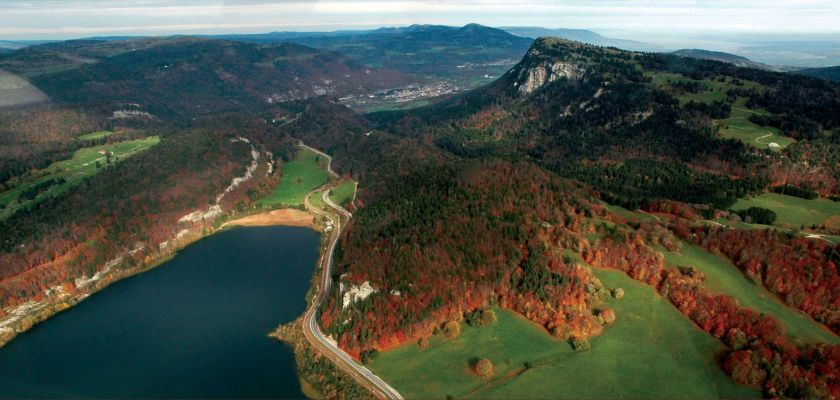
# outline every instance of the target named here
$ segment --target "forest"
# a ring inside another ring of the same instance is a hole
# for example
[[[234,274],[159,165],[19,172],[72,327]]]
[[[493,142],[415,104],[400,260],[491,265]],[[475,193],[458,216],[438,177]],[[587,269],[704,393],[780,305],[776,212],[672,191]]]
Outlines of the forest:
[[[576,184],[553,177],[533,165],[498,161],[433,165],[390,177],[382,186],[369,187],[362,194],[361,201],[366,204],[356,215],[338,254],[334,278],[340,283],[322,307],[321,322],[326,332],[335,335],[340,345],[352,354],[359,354],[370,349],[383,350],[406,341],[428,337],[449,321],[460,321],[465,315],[490,304],[497,304],[514,310],[539,323],[562,339],[583,339],[600,333],[603,328],[594,309],[610,294],[589,272],[564,258],[554,244],[560,241],[582,247],[578,233],[584,228],[582,218],[592,210],[591,198]],[[377,290],[366,299],[349,304],[341,301],[348,287],[362,285],[366,282]]]
[[[838,85],[807,77],[740,68],[723,63],[597,47],[556,39],[538,39],[518,65],[488,85],[417,109],[361,115],[339,104],[335,96],[361,88],[370,90],[404,81],[402,73],[375,69],[378,82],[370,81],[361,65],[340,55],[291,44],[257,44],[184,38],[158,41],[134,41],[138,51],[120,51],[111,44],[95,42],[64,43],[0,57],[1,66],[20,68],[27,63],[55,67],[60,54],[87,55],[98,62],[30,76],[56,102],[28,113],[0,114],[0,186],[11,187],[23,176],[87,146],[149,133],[161,136],[161,144],[122,162],[103,166],[101,171],[63,194],[22,209],[0,223],[0,310],[44,297],[45,290],[60,286],[73,290],[75,279],[92,277],[115,259],[118,270],[150,264],[173,249],[172,241],[194,239],[206,233],[221,218],[248,210],[277,185],[299,139],[333,156],[335,170],[360,182],[349,225],[339,240],[329,296],[320,309],[320,325],[350,355],[368,361],[381,351],[450,331],[462,320],[476,322],[490,305],[517,312],[567,344],[584,351],[590,339],[607,332],[614,313],[602,303],[610,294],[591,268],[613,268],[655,289],[695,325],[727,346],[719,364],[739,383],[761,388],[767,397],[840,398],[840,346],[793,343],[777,320],[742,306],[730,296],[710,292],[697,268],[667,266],[662,251],[677,251],[682,240],[728,258],[747,277],[834,331],[839,333],[840,245],[770,229],[721,229],[705,226],[704,220],[726,216],[737,199],[772,191],[807,198],[840,196],[840,114]],[[776,127],[797,141],[781,150],[762,149],[720,136],[717,121],[731,114],[735,98],[765,115],[752,122]],[[733,211],[748,222],[771,224],[777,216],[769,209],[753,207]],[[721,79],[735,86],[712,101],[680,99],[685,94],[701,94]],[[330,374],[331,366],[308,352],[300,367],[308,375]],[[654,84],[655,75],[667,73],[686,77],[666,85]],[[77,139],[84,134],[107,129],[115,134],[90,140]],[[322,79],[336,74],[350,77],[325,89]],[[329,384],[357,393],[358,387],[338,380]],[[267,154],[279,162],[275,169],[259,158]],[[650,222],[626,217],[639,209]],[[254,178],[230,185],[247,170]],[[298,76],[300,85],[279,77]]]
[[[29,207],[0,222],[0,229],[3,233],[0,245],[0,304],[5,308],[42,295],[45,289],[70,282],[79,277],[90,277],[108,261],[131,250],[131,257],[124,257],[120,268],[128,268],[150,262],[181,229],[190,228],[178,220],[183,216],[211,204],[235,176],[241,175],[250,157],[250,145],[230,139],[245,135],[281,157],[292,151],[292,142],[271,134],[272,128],[260,120],[223,116],[203,121],[193,129],[164,132],[162,144],[118,164],[109,164],[103,171],[63,194]],[[266,177],[249,182],[224,197],[223,209],[235,210],[253,202],[271,188],[272,183]]]

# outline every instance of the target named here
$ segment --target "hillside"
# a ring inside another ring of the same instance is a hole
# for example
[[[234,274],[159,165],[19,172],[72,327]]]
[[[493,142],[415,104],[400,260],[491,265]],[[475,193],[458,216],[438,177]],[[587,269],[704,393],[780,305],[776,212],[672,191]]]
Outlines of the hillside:
[[[809,180],[814,171],[783,167],[794,164],[792,157],[812,153],[806,146],[830,146],[832,131],[840,126],[838,116],[820,111],[839,106],[839,88],[816,81],[783,74],[743,68],[714,61],[605,49],[557,39],[538,39],[523,60],[494,84],[435,105],[406,112],[370,114],[370,118],[395,134],[433,140],[440,147],[462,156],[527,155],[560,174],[585,180],[615,195],[612,200],[629,204],[652,195],[694,203],[714,204],[720,207],[749,192],[758,190],[784,173],[786,178],[828,194],[837,192],[837,180],[830,171],[819,180]],[[748,118],[761,126],[778,127],[787,137],[812,139],[809,145],[797,144],[799,151],[788,151],[788,157],[768,158],[736,141],[723,137],[717,119],[727,119],[737,101],[744,101],[750,108],[767,110],[766,116]],[[652,186],[640,181],[631,190],[619,182],[649,174],[672,183]],[[837,171],[836,165],[820,164],[822,170]],[[602,179],[609,170],[608,176],[622,176],[621,180]]]
[[[562,349],[583,351],[613,341],[631,316],[607,306],[610,290],[599,277],[604,269],[613,269],[664,299],[690,323],[688,333],[724,346],[719,351],[703,350],[709,366],[721,369],[738,383],[763,390],[764,396],[827,397],[837,380],[820,373],[838,360],[835,316],[827,311],[836,300],[836,246],[796,234],[774,235],[759,229],[719,229],[707,226],[704,219],[725,214],[736,198],[766,190],[782,167],[792,180],[801,161],[809,145],[836,149],[836,136],[804,138],[784,151],[762,150],[719,136],[712,122],[732,99],[712,85],[718,83],[735,97],[766,103],[767,92],[793,86],[825,102],[837,101],[836,89],[816,81],[705,60],[624,52],[556,39],[540,39],[514,68],[493,84],[420,109],[366,115],[380,130],[369,130],[370,123],[323,101],[310,100],[296,123],[284,127],[291,135],[320,144],[334,154],[341,169],[359,178],[360,187],[352,222],[337,253],[333,290],[321,311],[320,324],[345,350],[368,363],[380,352],[401,354],[430,346],[447,356],[433,366],[409,361],[390,367],[385,376],[426,376],[430,367],[458,378],[452,387],[449,381],[429,381],[421,390],[434,386],[435,393],[463,393],[463,386],[485,385],[468,379],[473,363],[446,344],[457,340],[459,320],[476,327],[488,308],[495,305],[534,322],[540,336]],[[572,376],[560,367],[565,357],[515,365],[496,358],[508,385],[526,385],[527,377],[556,370],[556,377]],[[721,293],[718,268],[732,268],[726,273],[761,284],[768,315],[740,303],[742,297],[753,301],[740,285]],[[827,343],[804,342],[783,328],[798,309],[814,317],[812,337],[828,337]],[[729,264],[692,266],[665,254],[716,254],[720,248]],[[808,274],[796,269],[796,260],[806,260],[818,274],[820,291],[807,290]],[[650,382],[647,373],[612,375],[616,382]],[[806,114],[788,106],[788,113],[823,121],[826,127],[836,127],[828,115]],[[648,348],[657,350],[663,341],[652,338]],[[482,351],[470,357],[494,356],[495,352]],[[751,260],[738,259],[739,251],[753,255]],[[707,250],[687,248],[684,239]],[[633,212],[600,202],[626,205]],[[822,161],[817,168],[830,168],[833,162]],[[797,254],[793,259],[779,256],[787,251]],[[785,286],[777,283],[779,276],[788,276]]]
[[[770,66],[760,63],[755,62],[745,57],[739,56],[729,53],[714,51],[699,49],[683,49],[672,52],[672,54],[682,57],[686,57],[698,59],[719,61],[729,63],[740,67],[761,69],[766,70],[773,70]]]
[[[835,66],[833,67],[817,68],[805,69],[794,72],[794,73],[813,77],[838,82],[840,82],[840,66]]]
[[[456,27],[433,25],[414,25],[402,28],[384,28],[361,34],[300,37],[286,37],[282,40],[337,52],[369,66],[386,68],[413,74],[433,74],[441,76],[452,76],[459,75],[464,66],[498,63],[514,64],[529,47],[531,39],[515,36],[501,30],[476,24],[470,24],[462,27]]]
[[[86,109],[119,120],[149,120],[193,117],[225,111],[248,110],[255,111],[274,103],[315,96],[361,94],[403,84],[409,79],[397,72],[366,67],[338,54],[321,51],[295,44],[277,44],[259,45],[228,41],[185,38],[128,40],[115,42],[87,41],[69,42],[30,47],[0,59],[0,65],[12,71],[32,74],[34,70],[41,70],[30,81],[56,102]]]

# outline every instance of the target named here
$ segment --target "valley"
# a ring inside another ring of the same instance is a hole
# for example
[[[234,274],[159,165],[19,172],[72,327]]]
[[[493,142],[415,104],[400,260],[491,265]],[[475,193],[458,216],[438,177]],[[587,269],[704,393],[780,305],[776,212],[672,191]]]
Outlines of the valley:
[[[0,397],[125,397],[496,398],[835,398],[840,395],[840,115],[840,85],[827,80],[780,71],[721,53],[630,51],[611,45],[647,49],[647,44],[583,31],[529,27],[416,25],[358,31],[102,38],[48,42],[0,53],[0,96],[18,103],[0,106],[0,338]],[[44,95],[36,103],[3,91],[24,89],[23,80]],[[98,352],[102,333],[115,339]],[[565,37],[530,37],[552,32]]]

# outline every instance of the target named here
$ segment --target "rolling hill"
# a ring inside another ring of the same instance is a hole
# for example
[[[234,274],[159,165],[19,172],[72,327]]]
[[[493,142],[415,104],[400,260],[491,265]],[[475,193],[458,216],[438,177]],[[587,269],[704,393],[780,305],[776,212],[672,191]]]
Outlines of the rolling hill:
[[[438,25],[417,25],[395,28],[383,28],[371,31],[357,31],[313,34],[309,35],[301,33],[279,33],[260,35],[237,35],[237,40],[260,42],[287,41],[337,52],[368,66],[386,68],[413,74],[432,74],[440,76],[451,76],[458,75],[464,66],[470,64],[505,63],[512,66],[525,52],[531,43],[530,39],[512,35],[502,30],[475,24],[469,24],[462,27],[454,27]]]
[[[238,110],[256,111],[273,103],[323,95],[362,94],[404,84],[410,80],[406,75],[394,71],[367,67],[339,54],[290,43],[256,44],[184,37],[180,38],[137,39],[118,41],[75,41],[26,48],[0,59],[0,67],[30,75],[32,83],[47,94],[53,101],[86,109],[114,119],[150,120],[173,117],[184,118]]]
[[[836,66],[832,67],[818,68],[805,69],[797,71],[795,73],[832,81],[840,82],[840,66]]]
[[[763,396],[827,397],[834,377],[817,372],[837,364],[840,349],[831,341],[817,344],[801,343],[778,321],[798,309],[818,320],[815,330],[836,329],[837,320],[830,311],[838,295],[827,288],[836,286],[836,245],[797,234],[760,229],[728,229],[709,225],[706,219],[725,214],[738,198],[762,192],[785,181],[801,186],[815,185],[826,195],[838,193],[836,177],[807,181],[820,171],[836,171],[835,158],[818,159],[838,149],[837,116],[817,111],[834,109],[840,96],[837,87],[815,79],[666,54],[635,53],[553,38],[540,38],[511,70],[491,84],[423,108],[365,115],[378,129],[368,129],[364,120],[334,110],[330,104],[312,100],[291,135],[328,146],[342,166],[360,178],[359,207],[337,260],[332,291],[321,311],[321,326],[349,353],[369,361],[382,352],[428,351],[448,354],[432,367],[417,364],[411,355],[387,371],[395,376],[426,376],[430,370],[459,380],[433,379],[416,393],[478,393],[463,389],[470,386],[517,385],[552,368],[558,382],[571,375],[568,369],[541,366],[529,360],[513,363],[487,349],[467,355],[445,349],[458,339],[458,321],[480,327],[479,316],[495,304],[533,322],[541,337],[574,352],[600,346],[632,317],[620,312],[615,326],[603,302],[610,294],[597,272],[612,268],[666,300],[699,331],[719,341],[722,351],[705,351],[708,366],[717,363],[736,382],[763,390]],[[780,151],[759,149],[720,135],[722,121],[737,107],[778,122],[787,136],[806,132],[793,126],[793,119],[814,121],[815,133]],[[730,274],[761,286],[785,311],[766,315],[741,303],[739,291],[719,292],[714,272],[670,259],[664,254],[695,251],[684,240],[732,261]],[[488,381],[471,380],[472,358],[489,357],[501,372]],[[803,257],[822,275],[816,285],[827,290],[810,291],[810,275],[795,265]],[[342,301],[343,295],[358,287],[373,288],[364,301]],[[618,373],[615,378],[648,381],[654,377]],[[649,345],[655,355],[669,346],[656,339]],[[556,367],[569,357],[544,361]]]
[[[739,56],[729,53],[699,49],[682,49],[671,53],[678,56],[698,59],[719,61],[729,63],[740,67],[761,69],[766,70],[773,70],[773,68],[765,64],[755,62],[745,57]]]

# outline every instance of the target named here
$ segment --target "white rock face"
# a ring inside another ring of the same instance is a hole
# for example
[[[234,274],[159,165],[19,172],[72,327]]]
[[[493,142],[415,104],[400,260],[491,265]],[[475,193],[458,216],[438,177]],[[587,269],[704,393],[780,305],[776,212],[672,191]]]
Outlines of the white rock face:
[[[343,308],[346,308],[353,303],[357,301],[366,299],[369,296],[378,291],[370,285],[369,281],[365,281],[361,286],[357,286],[353,285],[349,286],[348,290],[343,294],[343,300],[342,304]],[[343,285],[341,287],[343,290]]]
[[[521,70],[517,81],[520,82],[518,86],[518,91],[520,95],[528,95],[548,84],[560,78],[566,78],[570,80],[576,80],[581,79],[586,71],[576,64],[565,62],[544,60],[531,68]]]
[[[204,221],[211,222],[224,213],[220,204],[225,195],[237,188],[241,184],[251,179],[255,170],[257,169],[260,157],[260,153],[251,144],[251,153],[252,161],[246,168],[245,173],[240,177],[235,177],[224,191],[217,195],[215,200],[215,204],[209,206],[207,210],[197,210],[181,217],[177,222],[184,223],[198,223]],[[243,137],[239,137],[235,139],[231,139],[231,142],[239,142],[250,143],[249,140]]]
[[[112,119],[151,119],[154,117],[150,113],[142,111],[134,110],[118,110],[113,112]]]

